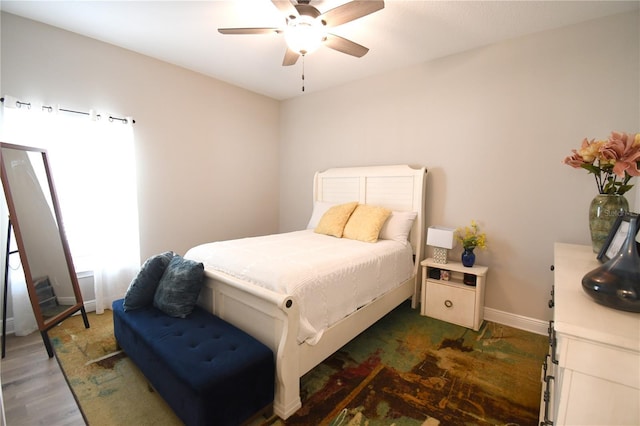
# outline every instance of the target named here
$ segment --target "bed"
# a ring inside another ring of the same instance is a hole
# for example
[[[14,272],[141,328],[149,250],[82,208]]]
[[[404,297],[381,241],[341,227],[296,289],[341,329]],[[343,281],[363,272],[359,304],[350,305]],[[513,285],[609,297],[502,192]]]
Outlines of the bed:
[[[276,365],[274,413],[285,420],[301,407],[299,378],[400,304],[409,299],[415,309],[419,300],[420,262],[424,258],[425,198],[426,169],[401,165],[368,167],[337,168],[315,173],[313,186],[314,212],[307,229],[278,235],[204,244],[190,249],[184,257],[203,262],[205,266],[205,284],[198,301],[199,305],[258,339],[274,351]],[[355,202],[362,204],[385,207],[398,217],[409,212],[415,212],[408,240],[401,243],[381,239],[374,244],[317,234],[313,230],[314,217],[323,211],[321,206]],[[295,281],[298,276],[307,281],[319,281],[317,271],[353,262],[338,262],[327,253],[342,255],[343,246],[347,251],[363,249],[356,256],[372,268],[356,279],[330,268],[331,279],[323,278],[320,293],[311,293]],[[291,271],[276,271],[273,260],[287,256]],[[358,290],[358,286],[374,282],[376,289],[373,294]],[[345,293],[357,293],[358,297],[346,303]],[[263,282],[268,276],[276,281],[271,287]],[[297,244],[307,244],[304,250],[291,249]],[[285,254],[290,249],[291,256]]]

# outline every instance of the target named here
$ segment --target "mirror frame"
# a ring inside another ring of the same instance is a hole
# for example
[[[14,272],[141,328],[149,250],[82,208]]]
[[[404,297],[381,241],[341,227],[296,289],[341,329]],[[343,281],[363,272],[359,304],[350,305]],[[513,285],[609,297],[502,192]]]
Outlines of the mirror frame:
[[[52,178],[46,150],[33,147],[0,142],[0,166],[1,180],[9,213],[9,222],[14,234],[24,272],[30,302],[49,357],[53,357],[53,352],[47,331],[80,310],[86,328],[90,328],[77,276],[64,230],[61,212]],[[20,218],[17,213],[10,181],[4,164],[3,153],[4,148],[22,151],[40,153],[42,158],[52,205],[54,217],[58,228],[58,232],[75,298],[75,303],[63,311],[49,318],[45,318],[40,307],[33,276],[29,261],[30,259],[24,243],[22,230],[20,224]],[[5,286],[7,281],[5,276]],[[7,257],[6,262],[10,261]]]

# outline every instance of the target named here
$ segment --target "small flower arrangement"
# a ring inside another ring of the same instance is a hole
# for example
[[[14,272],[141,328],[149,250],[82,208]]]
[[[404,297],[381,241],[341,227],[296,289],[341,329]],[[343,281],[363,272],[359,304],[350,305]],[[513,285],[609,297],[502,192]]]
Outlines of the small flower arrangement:
[[[563,162],[575,168],[582,168],[594,175],[599,194],[611,194],[622,195],[634,187],[629,182],[633,176],[640,176],[640,133],[632,134],[612,132],[608,140],[583,140],[580,150],[572,150],[573,154],[565,158]]]
[[[470,226],[461,227],[456,230],[456,238],[462,245],[466,249],[473,249],[477,247],[482,249],[486,248],[486,233],[479,233],[479,227],[476,221],[472,219]]]

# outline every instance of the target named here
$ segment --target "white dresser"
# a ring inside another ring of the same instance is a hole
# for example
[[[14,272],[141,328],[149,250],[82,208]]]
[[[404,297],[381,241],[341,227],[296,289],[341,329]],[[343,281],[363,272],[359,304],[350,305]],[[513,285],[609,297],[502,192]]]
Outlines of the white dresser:
[[[598,305],[582,289],[581,280],[586,273],[600,265],[590,246],[556,243],[554,249],[554,261],[555,271],[553,297],[553,320],[550,325],[550,353],[543,367],[543,397],[540,418],[541,424],[568,425],[640,425],[640,314],[621,311]]]

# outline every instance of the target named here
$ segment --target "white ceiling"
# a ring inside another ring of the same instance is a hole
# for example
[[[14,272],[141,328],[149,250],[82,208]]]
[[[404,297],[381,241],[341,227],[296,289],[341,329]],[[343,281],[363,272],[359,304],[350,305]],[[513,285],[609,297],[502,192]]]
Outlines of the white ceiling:
[[[302,61],[287,68],[281,65],[285,50],[285,43],[282,35],[223,35],[217,32],[218,27],[282,27],[285,19],[270,0],[198,1],[11,1],[3,0],[0,5],[3,11],[42,22],[109,43],[196,71],[277,99],[285,99],[302,95],[301,87]],[[305,93],[321,90],[365,77],[408,66],[500,41],[610,15],[638,10],[640,1],[416,1],[386,0],[384,9],[349,23],[334,28],[330,31],[370,48],[369,53],[360,59],[324,47],[305,57]],[[312,0],[311,4],[323,12],[346,2],[346,0]]]

